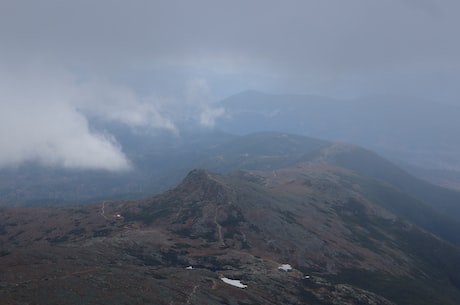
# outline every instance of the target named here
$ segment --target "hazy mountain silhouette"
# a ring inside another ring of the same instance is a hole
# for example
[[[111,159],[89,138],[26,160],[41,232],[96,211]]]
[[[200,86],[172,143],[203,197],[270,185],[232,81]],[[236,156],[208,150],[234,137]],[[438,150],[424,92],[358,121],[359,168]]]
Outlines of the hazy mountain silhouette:
[[[230,97],[222,101],[221,106],[226,110],[226,115],[218,119],[216,127],[229,133],[244,134],[269,130],[274,130],[309,136],[334,141],[346,141],[370,148],[398,160],[425,167],[460,168],[460,161],[458,157],[460,149],[457,132],[460,128],[460,107],[437,103],[409,97],[387,96],[372,96],[351,100],[339,100],[323,97],[303,95],[274,95],[253,91],[247,91]]]

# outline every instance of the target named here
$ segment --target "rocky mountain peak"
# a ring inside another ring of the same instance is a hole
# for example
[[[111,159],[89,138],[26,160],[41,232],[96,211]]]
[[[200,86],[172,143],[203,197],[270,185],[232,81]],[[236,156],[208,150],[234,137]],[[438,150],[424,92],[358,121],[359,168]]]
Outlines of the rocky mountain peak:
[[[181,192],[186,193],[188,198],[189,198],[193,201],[201,201],[205,199],[208,201],[213,201],[217,203],[222,202],[230,201],[231,191],[225,184],[223,180],[217,175],[201,169],[195,169],[190,172],[178,187],[177,190]]]
[[[191,170],[185,178],[184,177],[183,183],[192,183],[200,181],[207,180],[209,177],[210,173],[207,171],[203,169],[195,169]]]

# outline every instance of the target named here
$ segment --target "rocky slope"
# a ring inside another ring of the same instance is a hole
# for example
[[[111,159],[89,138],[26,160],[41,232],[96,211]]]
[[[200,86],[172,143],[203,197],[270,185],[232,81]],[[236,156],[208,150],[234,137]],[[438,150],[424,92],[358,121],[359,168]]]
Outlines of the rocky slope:
[[[365,186],[358,183],[357,174],[345,169],[320,163],[301,163],[289,168],[267,171],[242,171],[223,176],[200,170],[193,170],[178,187],[153,198],[127,201],[104,201],[84,206],[64,208],[2,208],[0,216],[0,300],[5,304],[289,304],[458,304],[460,300],[460,252],[458,248],[421,229],[367,196]],[[234,287],[222,279],[240,280],[246,288]]]

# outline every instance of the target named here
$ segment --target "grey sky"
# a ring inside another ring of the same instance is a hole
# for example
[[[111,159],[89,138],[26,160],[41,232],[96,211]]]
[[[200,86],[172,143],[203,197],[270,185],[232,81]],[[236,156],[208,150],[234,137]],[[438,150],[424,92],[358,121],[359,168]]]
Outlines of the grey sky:
[[[80,156],[88,153],[83,149],[79,155],[68,157],[68,146],[61,139],[76,134],[93,143],[93,156],[104,156],[109,150],[116,166],[108,163],[102,168],[125,168],[127,163],[113,139],[88,130],[85,114],[91,114],[132,125],[166,129],[177,133],[175,122],[179,117],[192,117],[204,125],[212,125],[214,117],[222,114],[223,109],[217,109],[211,104],[216,100],[245,89],[253,89],[271,92],[285,92],[315,94],[346,98],[370,94],[399,94],[419,96],[456,104],[460,93],[460,41],[458,37],[460,2],[453,0],[318,0],[188,1],[184,0],[150,1],[82,0],[78,1],[52,0],[31,1],[3,0],[0,4],[0,81],[0,117],[2,130],[16,130],[15,138],[2,131],[2,148],[13,140],[22,148],[0,154],[0,165],[28,159],[47,159],[27,146],[30,123],[12,119],[34,109],[61,109],[52,103],[58,103],[81,122],[57,137],[50,131],[58,126],[51,111],[34,112],[41,117],[34,129],[44,140],[55,143],[54,153],[47,152],[42,155],[56,155],[43,163],[72,164],[94,167],[94,163]],[[52,91],[54,95],[54,101],[48,97]],[[37,80],[47,85],[37,86]]]

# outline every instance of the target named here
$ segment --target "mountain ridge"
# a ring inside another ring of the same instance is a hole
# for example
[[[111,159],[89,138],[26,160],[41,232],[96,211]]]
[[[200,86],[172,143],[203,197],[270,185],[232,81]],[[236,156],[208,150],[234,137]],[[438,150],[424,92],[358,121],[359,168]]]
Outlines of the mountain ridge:
[[[0,257],[1,266],[9,266],[11,271],[0,276],[3,300],[26,301],[33,295],[36,300],[43,299],[50,281],[56,291],[65,296],[67,305],[81,302],[77,295],[85,296],[86,304],[99,304],[102,297],[115,303],[134,304],[140,300],[147,304],[167,304],[171,302],[186,302],[191,298],[202,304],[242,303],[247,304],[343,304],[344,298],[350,305],[371,301],[377,304],[426,304],[427,299],[446,304],[455,304],[460,298],[460,280],[455,272],[460,266],[460,250],[374,202],[362,189],[367,187],[355,179],[357,174],[347,169],[324,163],[304,162],[292,166],[269,171],[243,170],[224,175],[198,169],[190,172],[177,187],[151,198],[139,200],[105,201],[84,206],[61,208],[2,208],[1,244],[6,246]],[[241,280],[248,288],[236,290],[221,281],[222,277]],[[279,270],[285,263],[293,267],[291,272]],[[373,285],[359,279],[363,276],[372,280]],[[177,285],[183,287],[180,293],[174,290]]]
[[[237,134],[244,134],[268,130],[274,130],[310,136],[335,142],[340,141],[350,142],[370,148],[392,159],[423,167],[444,168],[458,168],[460,163],[457,157],[460,148],[455,131],[460,128],[457,118],[460,113],[460,108],[450,104],[441,104],[416,98],[396,96],[373,96],[344,100],[306,95],[270,94],[252,91],[231,96],[220,102],[227,114],[217,119],[216,125],[218,129]]]
[[[458,191],[446,189],[429,183],[421,179],[414,177],[402,169],[371,151],[351,144],[341,143],[335,143],[311,152],[305,156],[304,160],[318,161],[335,164],[355,171],[361,174],[383,181],[425,203],[436,209],[439,212],[454,219],[460,219],[460,199]]]
[[[2,208],[0,238],[3,249],[0,259],[0,267],[9,266],[9,272],[0,274],[2,300],[13,301],[43,300],[50,294],[64,296],[67,304],[79,304],[83,300],[88,304],[98,304],[104,299],[114,304],[142,302],[149,304],[187,303],[191,299],[200,304],[262,304],[359,304],[372,302],[376,304],[427,304],[433,300],[443,304],[456,304],[460,299],[460,279],[455,271],[460,269],[460,250],[374,202],[363,190],[367,185],[358,183],[357,173],[331,164],[304,162],[288,167],[270,170],[242,170],[224,175],[201,169],[192,170],[175,188],[153,197],[139,200],[105,201],[83,206],[60,208]],[[244,289],[228,286],[221,278],[240,280],[249,287]],[[293,269],[287,272],[277,268],[288,263]],[[63,303],[62,297],[56,297],[53,304]],[[381,182],[375,181],[376,187],[384,187]],[[373,280],[363,281],[363,277]]]

